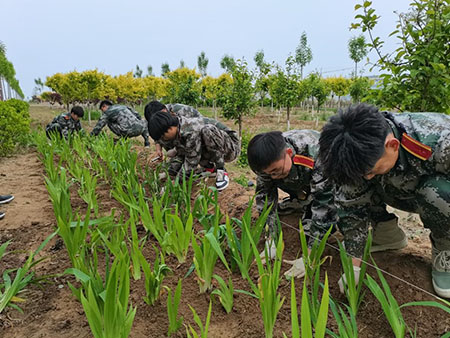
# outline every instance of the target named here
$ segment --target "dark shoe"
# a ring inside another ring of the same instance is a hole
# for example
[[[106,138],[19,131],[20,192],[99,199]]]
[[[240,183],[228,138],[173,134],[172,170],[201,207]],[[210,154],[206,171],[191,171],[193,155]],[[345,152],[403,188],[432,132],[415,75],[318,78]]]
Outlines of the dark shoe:
[[[11,202],[14,198],[14,196],[10,195],[0,195],[0,204],[3,204]]]
[[[0,211],[0,219],[3,219],[5,215],[5,213]]]

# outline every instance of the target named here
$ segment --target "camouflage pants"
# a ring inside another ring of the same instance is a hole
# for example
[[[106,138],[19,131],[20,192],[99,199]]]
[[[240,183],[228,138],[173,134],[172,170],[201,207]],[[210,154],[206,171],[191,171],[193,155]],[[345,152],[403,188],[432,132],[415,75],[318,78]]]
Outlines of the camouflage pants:
[[[202,154],[199,164],[204,167],[216,166],[216,168],[223,169],[225,162],[230,162],[236,159],[240,153],[240,143],[238,137],[235,132],[228,133],[220,129],[213,125],[207,125],[201,129]],[[178,155],[170,160],[169,171],[170,175],[176,175],[181,169],[184,162],[184,156]]]
[[[387,195],[374,194],[372,204],[369,208],[369,219],[374,227],[377,223],[393,219],[397,216],[387,212],[386,205],[408,212],[419,214],[420,218],[423,223],[424,227],[430,229],[432,238],[436,240],[450,240],[450,178],[443,175],[436,175],[438,176],[428,177],[423,180],[416,189],[415,194],[411,194],[407,195],[399,191],[398,194]],[[355,255],[361,256],[367,237],[369,223],[365,223],[357,227],[346,226],[345,224],[339,224],[340,231],[344,234],[346,250]]]

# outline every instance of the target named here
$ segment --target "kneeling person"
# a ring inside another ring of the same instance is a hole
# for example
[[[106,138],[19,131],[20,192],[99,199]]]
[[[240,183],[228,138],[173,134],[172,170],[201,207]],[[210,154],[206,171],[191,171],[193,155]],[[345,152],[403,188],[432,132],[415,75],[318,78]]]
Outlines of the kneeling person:
[[[67,139],[69,135],[74,132],[79,132],[83,130],[79,119],[84,116],[84,111],[82,107],[78,106],[74,106],[69,113],[64,113],[57,116],[46,126],[46,134],[49,138],[51,134],[55,133],[60,135]]]
[[[219,191],[225,189],[229,183],[229,179],[228,174],[225,169],[225,162],[230,162],[236,159],[240,152],[240,142],[237,133],[216,120],[207,118],[186,118],[172,115],[166,112],[157,112],[151,118],[148,124],[150,136],[156,141],[162,140],[171,143],[171,147],[176,149],[176,156],[171,159],[169,167],[169,173],[174,176],[188,175],[200,165],[211,170],[215,168],[217,172],[216,179],[216,186]]]
[[[314,237],[319,237],[337,222],[336,211],[334,204],[334,187],[323,178],[319,164],[314,161],[318,151],[319,132],[312,130],[293,130],[285,132],[273,131],[256,135],[249,143],[247,153],[249,165],[257,175],[256,196],[256,205],[260,214],[266,203],[272,206],[266,225],[266,245],[269,251],[269,257],[273,259],[276,251],[273,238],[277,236],[276,218],[277,214],[285,214],[296,211],[303,213],[303,224],[310,227],[309,232],[311,236],[308,244],[313,245]],[[303,261],[301,259],[290,263],[299,265],[288,271],[286,275],[301,277],[304,273]],[[280,204],[278,200],[278,189],[290,194]]]
[[[100,103],[100,109],[103,113],[98,122],[92,131],[91,135],[97,136],[106,125],[107,125],[114,134],[120,137],[135,137],[141,135],[144,139],[144,144],[146,147],[150,146],[148,135],[147,122],[141,118],[139,114],[131,108],[123,105],[113,105],[109,100],[105,100]]]

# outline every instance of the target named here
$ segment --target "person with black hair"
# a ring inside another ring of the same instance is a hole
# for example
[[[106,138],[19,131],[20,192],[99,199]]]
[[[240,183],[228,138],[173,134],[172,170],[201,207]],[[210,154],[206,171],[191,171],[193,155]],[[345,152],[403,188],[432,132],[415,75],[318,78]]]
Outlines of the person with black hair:
[[[158,101],[155,100],[148,103],[145,107],[144,111],[144,115],[148,123],[150,120],[152,115],[159,111],[167,112],[175,116],[179,116],[189,118],[201,118],[204,116],[194,108],[190,106],[182,104],[169,104],[165,105]],[[163,148],[167,151],[170,151],[169,143],[165,141],[161,139],[155,142],[156,152],[157,156],[163,161],[164,155],[162,150]],[[171,154],[175,155],[173,150]]]
[[[127,138],[132,137],[136,137],[140,135],[144,138],[144,144],[146,148],[150,146],[148,134],[147,123],[146,121],[142,119],[138,112],[131,108],[123,105],[113,105],[111,101],[107,100],[102,100],[99,106],[100,109],[103,113],[96,125],[92,130],[91,135],[96,136],[100,133],[103,128],[107,125],[114,134],[118,136]]]
[[[377,215],[383,214],[387,215],[386,205],[405,211],[419,214],[424,226],[432,231],[430,235],[432,247],[432,282],[435,292],[442,297],[450,298],[450,117],[444,114],[430,113],[406,113],[398,114],[380,111],[375,106],[359,104],[342,111],[331,117],[324,127],[319,140],[319,158],[322,163],[324,175],[339,186],[335,196],[335,201],[338,207],[339,227],[344,236],[345,248],[353,257],[361,257],[368,234],[369,226]],[[377,241],[376,234],[393,238],[402,246],[404,234],[398,232],[393,225],[397,224],[397,217],[393,215],[386,221],[382,229],[375,225],[373,240]],[[359,274],[360,259],[356,258],[353,261],[355,276]],[[345,281],[342,277],[340,282],[341,288]]]
[[[179,116],[175,116],[166,112],[157,112],[151,118],[148,124],[149,134],[156,141],[163,140],[170,143],[170,147],[176,149],[176,156],[171,159],[169,165],[169,173],[172,176],[189,175],[200,165],[211,170],[216,169],[216,188],[220,191],[227,187],[229,183],[229,179],[228,174],[225,169],[225,162],[230,162],[234,160],[239,156],[240,150],[240,142],[237,133],[216,120],[205,118],[187,118]]]
[[[71,133],[75,132],[79,132],[83,130],[81,125],[80,120],[84,115],[84,111],[82,107],[78,106],[74,106],[69,113],[64,113],[57,116],[46,126],[46,134],[48,138],[52,134],[57,134],[67,139]]]
[[[295,212],[301,213],[302,223],[311,235],[308,245],[312,245],[315,238],[337,223],[336,210],[333,199],[333,186],[324,180],[318,164],[315,160],[318,150],[319,132],[312,130],[292,130],[283,133],[279,131],[272,131],[254,136],[248,144],[247,155],[250,168],[257,174],[256,185],[256,206],[259,213],[263,211],[266,203],[272,206],[266,224],[266,245],[269,257],[274,259],[276,251],[274,239],[278,236],[277,215],[284,215]],[[305,272],[303,258],[292,261],[286,261],[294,266],[284,274],[290,277],[302,277]],[[290,195],[278,203],[278,189]],[[261,252],[261,256],[265,257],[265,252]]]

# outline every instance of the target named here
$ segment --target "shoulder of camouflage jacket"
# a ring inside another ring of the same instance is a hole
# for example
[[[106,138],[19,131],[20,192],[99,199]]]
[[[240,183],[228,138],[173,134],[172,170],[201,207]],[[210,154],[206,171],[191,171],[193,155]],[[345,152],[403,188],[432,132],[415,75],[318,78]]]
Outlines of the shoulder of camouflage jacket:
[[[320,132],[313,130],[291,130],[283,133],[283,137],[285,138],[287,145],[291,147],[294,151],[294,155],[305,156],[313,159],[317,156],[318,152]]]
[[[437,113],[403,113],[401,114],[393,114],[395,122],[405,129],[406,135],[400,135],[402,147],[409,153],[422,160],[432,159],[435,151],[441,152],[446,151],[450,151],[450,149],[446,149],[447,145],[442,146],[441,143],[450,132],[450,118],[448,115]]]

